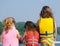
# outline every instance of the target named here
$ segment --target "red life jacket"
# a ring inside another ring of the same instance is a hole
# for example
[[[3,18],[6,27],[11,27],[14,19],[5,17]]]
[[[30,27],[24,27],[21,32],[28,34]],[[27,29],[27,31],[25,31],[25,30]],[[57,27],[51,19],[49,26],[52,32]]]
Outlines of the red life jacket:
[[[27,36],[27,44],[33,44],[31,45],[35,44],[38,44],[39,34],[37,31],[31,32],[33,31],[28,31],[27,34],[26,38]]]

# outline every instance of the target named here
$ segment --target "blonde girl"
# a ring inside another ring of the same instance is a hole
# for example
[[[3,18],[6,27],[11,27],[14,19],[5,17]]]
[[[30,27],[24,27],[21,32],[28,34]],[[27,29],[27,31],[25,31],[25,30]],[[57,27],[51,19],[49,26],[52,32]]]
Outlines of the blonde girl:
[[[6,18],[3,22],[4,26],[2,34],[2,42],[3,46],[19,46],[19,44],[20,36],[18,31],[15,26],[15,19],[13,17],[10,17]]]

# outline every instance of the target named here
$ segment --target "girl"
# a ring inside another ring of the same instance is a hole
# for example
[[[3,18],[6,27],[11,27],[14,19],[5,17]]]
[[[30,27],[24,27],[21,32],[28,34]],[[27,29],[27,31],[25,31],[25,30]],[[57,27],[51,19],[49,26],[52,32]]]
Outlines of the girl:
[[[15,27],[15,22],[14,18],[10,17],[7,18],[3,21],[4,27],[2,34],[2,42],[3,46],[19,46],[19,41],[17,40],[20,40],[20,36],[18,31]]]
[[[25,26],[24,26],[26,30],[22,38],[22,40],[25,39],[25,45],[28,46],[38,46],[39,33],[38,32],[36,28],[36,27],[33,22],[29,21],[28,20],[25,24]]]
[[[44,6],[42,9],[40,14],[40,18],[37,23],[39,28],[41,41],[39,42],[41,42],[41,46],[45,45],[49,46],[53,46],[54,41],[56,37],[57,32],[56,23],[53,16],[51,9],[49,6]]]

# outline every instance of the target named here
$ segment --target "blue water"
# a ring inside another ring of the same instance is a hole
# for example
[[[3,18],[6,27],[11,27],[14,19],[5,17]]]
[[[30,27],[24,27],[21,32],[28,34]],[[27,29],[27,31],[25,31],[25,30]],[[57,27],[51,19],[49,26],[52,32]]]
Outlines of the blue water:
[[[55,40],[60,41],[60,35],[55,38],[57,39]],[[60,46],[60,42],[59,44],[55,44],[55,46]],[[20,46],[24,46],[24,44],[20,44]],[[2,44],[0,44],[0,46],[2,46]]]

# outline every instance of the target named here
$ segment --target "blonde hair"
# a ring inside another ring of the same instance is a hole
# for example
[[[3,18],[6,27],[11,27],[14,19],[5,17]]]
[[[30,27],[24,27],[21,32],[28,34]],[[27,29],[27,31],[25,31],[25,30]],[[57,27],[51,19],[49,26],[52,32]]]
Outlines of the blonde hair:
[[[14,24],[13,23],[15,24],[15,20],[13,17],[10,17],[6,18],[3,22],[4,26],[8,27],[12,25],[10,24]]]

